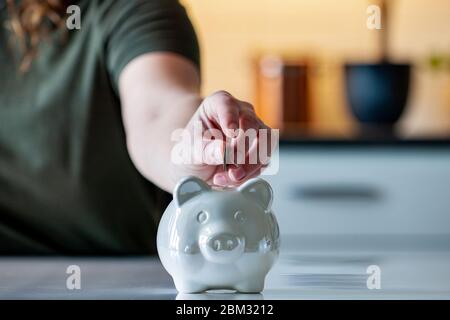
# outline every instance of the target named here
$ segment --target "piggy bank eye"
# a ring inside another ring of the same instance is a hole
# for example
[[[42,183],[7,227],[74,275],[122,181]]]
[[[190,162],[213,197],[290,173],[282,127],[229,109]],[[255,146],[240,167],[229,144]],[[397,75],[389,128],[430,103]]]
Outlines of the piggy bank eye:
[[[200,211],[197,215],[197,220],[199,223],[203,223],[207,221],[208,217],[208,213],[205,211]]]
[[[237,211],[234,215],[235,220],[239,222],[240,223],[244,223],[246,219],[245,215],[241,212],[243,211]]]

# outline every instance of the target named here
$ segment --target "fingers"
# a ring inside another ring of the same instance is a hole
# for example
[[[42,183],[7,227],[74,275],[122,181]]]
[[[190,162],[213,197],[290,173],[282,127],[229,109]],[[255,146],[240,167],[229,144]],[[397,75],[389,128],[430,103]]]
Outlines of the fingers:
[[[230,178],[231,181],[236,182],[242,181],[248,174],[248,173],[244,168],[243,166],[237,166],[233,168],[231,168],[228,170],[228,174]]]
[[[201,108],[204,112],[207,119],[216,123],[216,124],[228,138],[235,138],[235,131],[239,128],[239,135],[250,130],[257,130],[262,127],[262,123],[256,115],[253,106],[249,103],[235,99],[232,95],[225,91],[219,91],[204,99]]]
[[[223,164],[224,156],[224,142],[221,140],[211,140],[207,141],[204,141],[203,158],[204,163],[208,165],[221,165]]]
[[[248,180],[258,176],[260,175],[262,168],[260,167],[256,169],[252,172],[247,173],[242,179],[237,179],[233,178],[233,174],[229,171],[239,170],[243,169],[240,167],[238,168],[229,169],[228,175],[226,172],[219,172],[214,175],[213,179],[213,183],[214,185],[226,187],[227,186],[237,186]]]
[[[224,144],[224,140],[213,140],[205,142],[204,153],[205,162],[209,165],[213,165],[217,166],[216,170],[211,180],[215,185],[222,186],[230,186],[237,185],[259,174],[264,167],[268,164],[271,152],[271,145],[270,128],[265,125],[257,116],[251,104],[237,99],[230,94],[224,91],[219,91],[208,97],[203,101],[201,111],[203,117],[216,128],[220,130],[228,139],[224,139],[228,142],[227,151],[233,155],[228,163],[228,170],[224,171],[222,167],[224,152],[223,148]],[[260,129],[266,129],[262,136]]]
[[[227,172],[231,182],[236,183],[241,183],[247,180],[257,172],[261,172],[261,170],[266,166],[260,162],[256,163],[251,163],[247,162],[243,164],[236,165],[231,168]]]
[[[228,170],[225,172],[219,169],[214,177],[214,184],[221,186],[229,186],[238,185],[251,178],[259,175],[262,170],[268,162],[264,163],[258,160],[258,153],[257,140],[255,140],[254,146],[251,146],[249,152],[243,161],[239,162],[229,166]]]
[[[233,138],[234,129],[235,130],[239,128],[239,118],[240,106],[239,101],[232,96],[228,93],[224,91],[218,91],[205,99],[203,103],[204,104],[204,108],[208,118],[216,122],[217,126],[218,125],[227,137]]]

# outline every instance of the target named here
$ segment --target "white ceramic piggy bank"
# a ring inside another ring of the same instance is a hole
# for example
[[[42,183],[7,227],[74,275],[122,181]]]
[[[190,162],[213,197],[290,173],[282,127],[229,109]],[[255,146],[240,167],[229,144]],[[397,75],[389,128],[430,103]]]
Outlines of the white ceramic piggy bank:
[[[214,190],[199,178],[189,177],[179,182],[174,191],[174,198],[163,215],[158,229],[157,240],[158,253],[163,265],[173,278],[177,290],[182,293],[194,293],[214,289],[229,289],[247,293],[261,292],[264,287],[265,277],[273,265],[279,253],[279,231],[276,219],[271,210],[272,196],[272,189],[266,181],[259,179],[249,180],[237,189]]]

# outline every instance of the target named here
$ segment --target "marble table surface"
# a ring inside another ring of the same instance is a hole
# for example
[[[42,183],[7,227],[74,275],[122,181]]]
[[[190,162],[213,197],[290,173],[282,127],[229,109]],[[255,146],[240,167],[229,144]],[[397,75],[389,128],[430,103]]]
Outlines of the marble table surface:
[[[170,277],[163,268],[157,257],[4,257],[0,258],[0,299],[450,299],[450,251],[446,250],[446,246],[431,246],[398,247],[379,244],[390,240],[383,237],[366,239],[367,243],[376,243],[370,246],[361,239],[349,245],[344,240],[328,241],[326,246],[309,241],[310,245],[301,243],[308,243],[308,239],[291,238],[284,239],[284,245],[279,260],[266,279],[266,287],[262,294],[237,294],[230,292],[214,292],[192,295],[177,294]],[[79,266],[81,274],[80,283],[82,288],[69,290],[66,283],[69,276],[66,269],[72,265]],[[379,267],[381,289],[368,289],[367,282],[369,275],[367,271],[370,266]],[[415,243],[411,240],[405,243]]]

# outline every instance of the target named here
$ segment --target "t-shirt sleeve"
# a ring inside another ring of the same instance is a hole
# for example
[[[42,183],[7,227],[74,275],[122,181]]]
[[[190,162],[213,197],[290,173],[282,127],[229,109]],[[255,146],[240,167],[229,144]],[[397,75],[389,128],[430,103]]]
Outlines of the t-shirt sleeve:
[[[105,39],[105,63],[116,91],[117,90],[119,77],[122,70],[131,60],[143,54],[151,52],[170,52],[180,54],[193,62],[196,66],[200,67],[199,47],[194,29],[183,6],[176,0],[116,0],[113,8],[107,13],[109,24]]]

